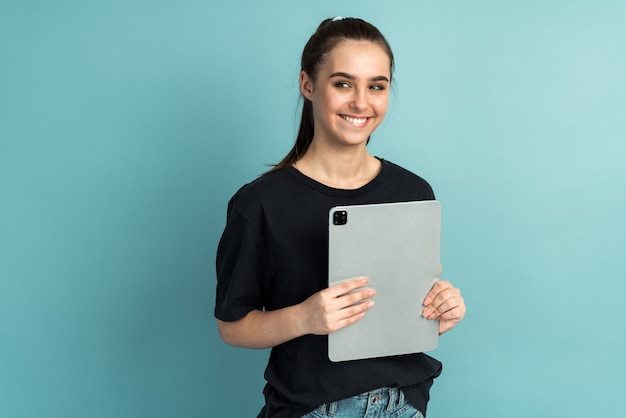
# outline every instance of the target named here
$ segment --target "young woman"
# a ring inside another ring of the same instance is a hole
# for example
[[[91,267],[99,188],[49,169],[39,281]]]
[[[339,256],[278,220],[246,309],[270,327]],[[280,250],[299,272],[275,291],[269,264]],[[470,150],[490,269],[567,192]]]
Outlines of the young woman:
[[[441,370],[441,363],[423,353],[408,355],[334,363],[327,357],[327,335],[360,320],[374,306],[375,290],[362,290],[368,278],[358,278],[327,289],[328,248],[327,223],[329,209],[337,205],[382,203],[434,199],[433,190],[422,178],[392,163],[369,154],[365,145],[386,114],[394,62],[391,49],[382,34],[371,24],[355,18],[336,18],[323,21],[303,49],[299,82],[304,102],[298,138],[291,152],[269,172],[241,188],[229,202],[227,224],[219,245],[217,257],[217,288],[215,313],[221,338],[230,345],[251,348],[272,348],[266,372],[265,405],[258,417],[421,417],[426,411],[430,387]],[[427,319],[439,321],[440,334],[452,329],[464,316],[466,309],[459,290],[446,281],[439,281],[423,301],[414,301]]]

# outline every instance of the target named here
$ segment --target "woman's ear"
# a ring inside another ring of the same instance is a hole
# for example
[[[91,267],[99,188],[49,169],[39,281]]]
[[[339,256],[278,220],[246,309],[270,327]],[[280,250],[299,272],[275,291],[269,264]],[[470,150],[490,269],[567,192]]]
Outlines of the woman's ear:
[[[299,80],[300,82],[300,89],[301,93],[304,97],[310,101],[312,100],[312,96],[313,84],[309,77],[306,73],[305,71],[301,71]]]

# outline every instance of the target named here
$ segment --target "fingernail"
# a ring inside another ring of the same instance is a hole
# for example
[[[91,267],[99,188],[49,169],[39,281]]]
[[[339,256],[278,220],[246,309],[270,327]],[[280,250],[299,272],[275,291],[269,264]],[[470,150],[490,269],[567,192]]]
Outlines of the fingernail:
[[[376,293],[377,292],[373,289],[370,289],[368,292],[368,296],[370,297],[375,295]]]
[[[427,316],[431,315],[432,311],[428,308],[424,308],[422,315],[425,317],[429,317]]]
[[[373,301],[369,301],[367,304],[367,309],[371,309],[375,304],[375,302]]]
[[[433,300],[429,297],[428,297],[425,299],[424,300],[423,304],[426,305],[430,304],[432,301]]]

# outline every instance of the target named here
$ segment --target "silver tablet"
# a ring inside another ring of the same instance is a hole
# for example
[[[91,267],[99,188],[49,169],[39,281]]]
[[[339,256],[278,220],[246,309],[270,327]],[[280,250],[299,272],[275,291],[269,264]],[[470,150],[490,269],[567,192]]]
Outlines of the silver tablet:
[[[423,300],[440,275],[440,251],[441,207],[439,201],[419,201],[383,204],[343,206],[331,208],[329,215],[329,286],[360,276],[369,277],[368,287],[376,289],[374,300],[376,305],[359,321],[328,336],[328,353],[330,360],[334,362],[414,353],[434,350],[438,343],[438,321],[429,321],[422,317]]]

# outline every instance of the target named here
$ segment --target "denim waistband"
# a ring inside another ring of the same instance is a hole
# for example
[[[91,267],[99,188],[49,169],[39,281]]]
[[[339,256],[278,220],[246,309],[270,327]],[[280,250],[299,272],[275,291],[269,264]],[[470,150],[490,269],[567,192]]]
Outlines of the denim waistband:
[[[382,387],[351,397],[319,406],[310,414],[304,417],[335,417],[339,418],[348,417],[399,417],[397,418],[422,416],[420,412],[411,405],[406,399],[401,389],[399,388]]]

